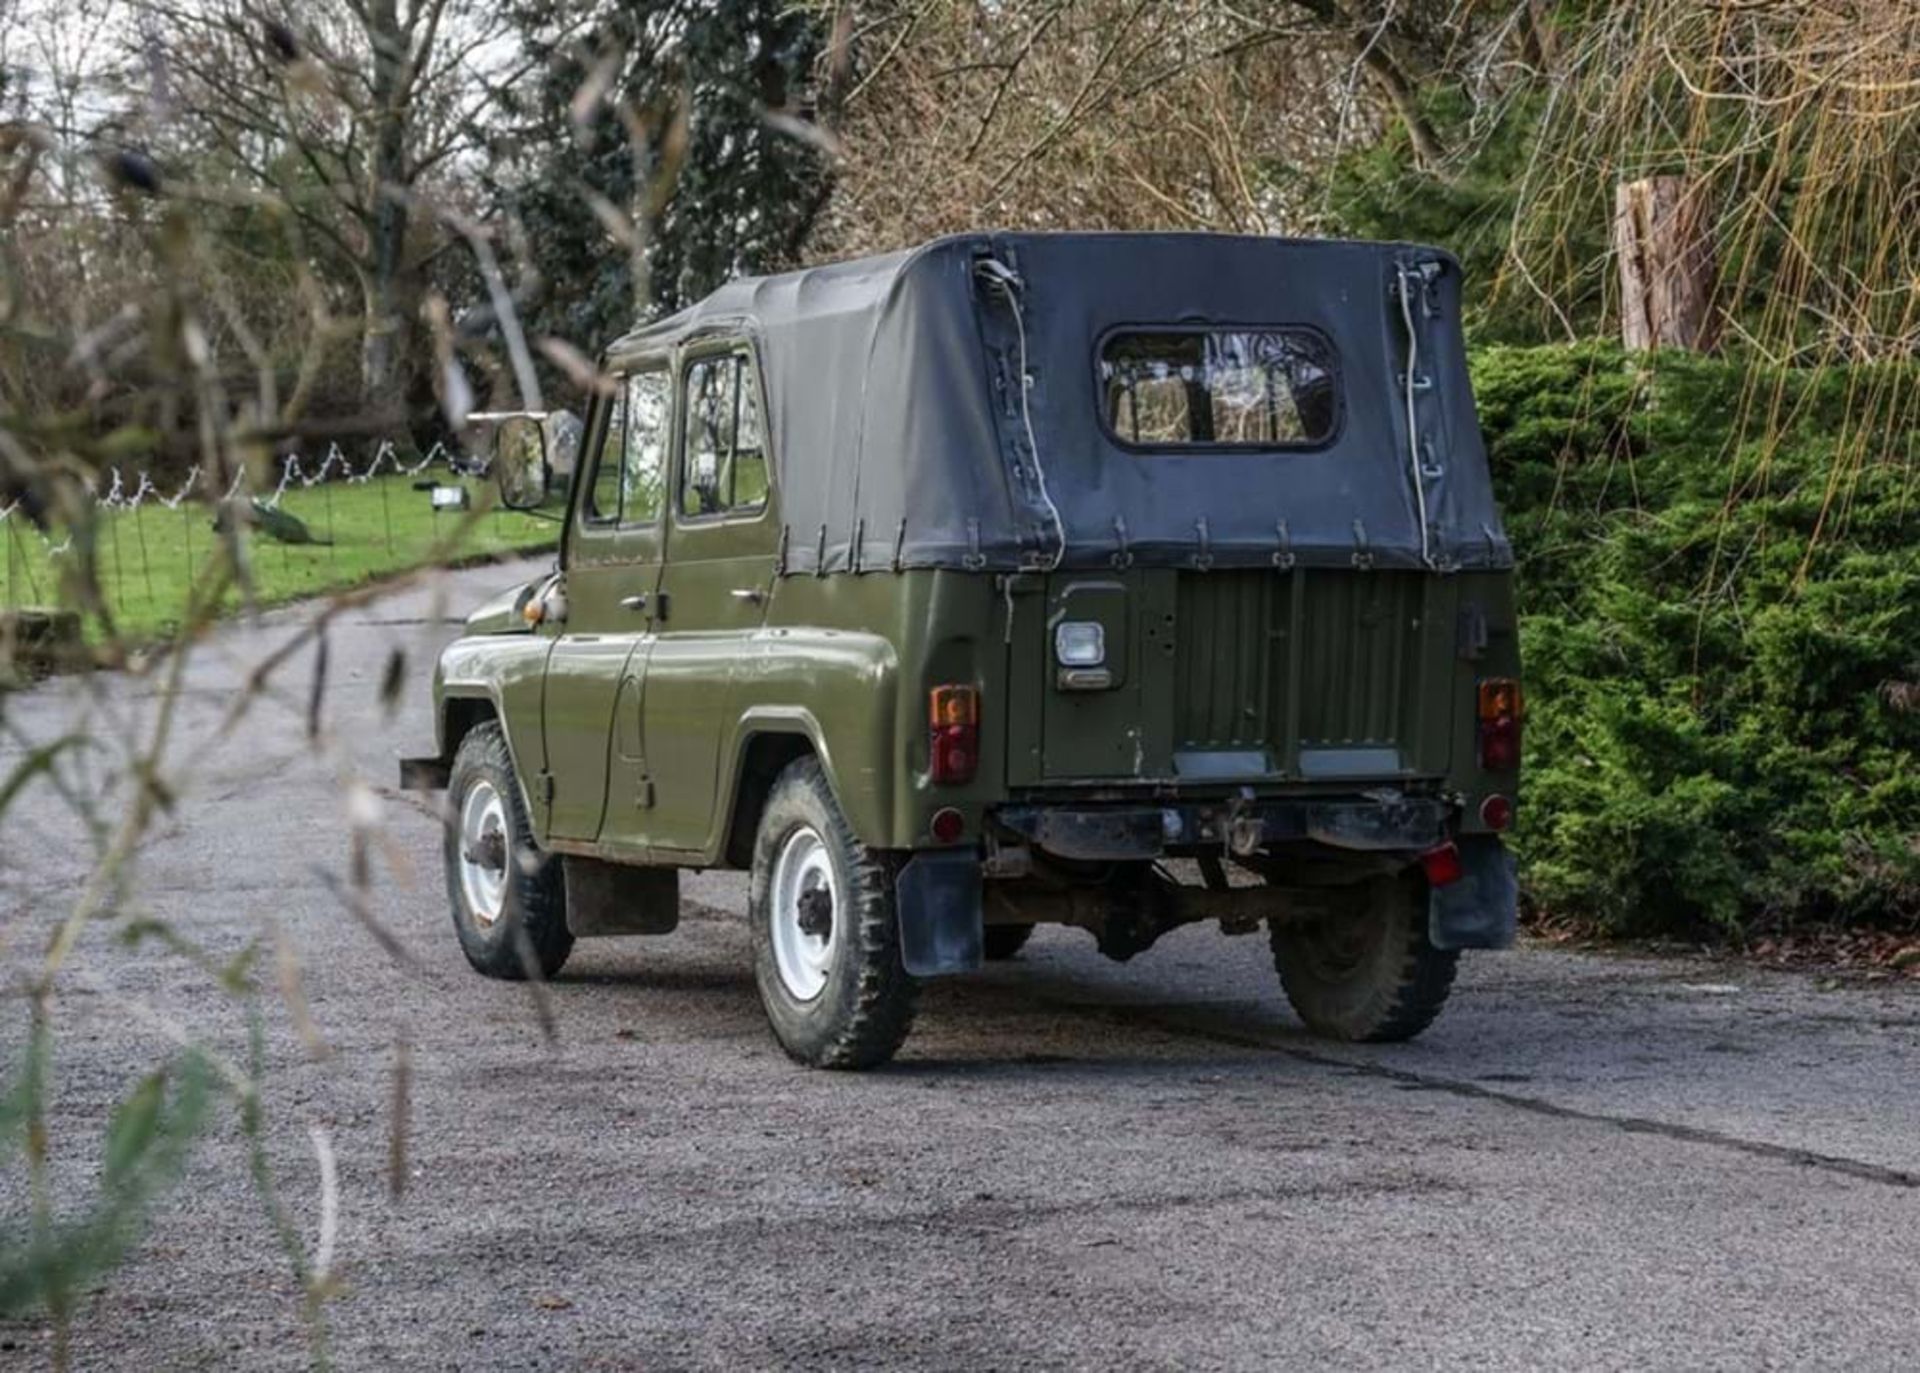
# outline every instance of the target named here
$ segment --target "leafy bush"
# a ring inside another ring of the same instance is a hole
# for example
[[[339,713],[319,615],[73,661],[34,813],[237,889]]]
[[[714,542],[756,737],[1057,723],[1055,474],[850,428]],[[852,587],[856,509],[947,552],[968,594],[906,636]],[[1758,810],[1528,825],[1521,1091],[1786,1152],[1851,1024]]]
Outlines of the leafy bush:
[[[1619,934],[1718,932],[1738,936],[1806,921],[1909,923],[1920,919],[1920,433],[1915,372],[1886,366],[1799,371],[1664,354],[1651,361],[1593,346],[1481,349],[1473,366],[1494,474],[1520,560],[1521,635],[1529,684],[1526,799],[1518,839],[1532,908]]]

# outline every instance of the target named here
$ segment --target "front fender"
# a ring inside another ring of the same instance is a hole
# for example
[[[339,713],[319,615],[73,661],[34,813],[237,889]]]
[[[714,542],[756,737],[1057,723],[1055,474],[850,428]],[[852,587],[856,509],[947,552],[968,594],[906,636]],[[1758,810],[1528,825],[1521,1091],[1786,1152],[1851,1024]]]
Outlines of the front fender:
[[[537,839],[544,843],[547,836],[547,800],[544,788],[534,783],[548,771],[542,719],[544,681],[552,640],[533,634],[464,635],[443,649],[436,672],[436,741],[441,757],[450,762],[462,736],[478,717],[490,713],[500,723]],[[475,712],[474,705],[484,705],[487,709]]]

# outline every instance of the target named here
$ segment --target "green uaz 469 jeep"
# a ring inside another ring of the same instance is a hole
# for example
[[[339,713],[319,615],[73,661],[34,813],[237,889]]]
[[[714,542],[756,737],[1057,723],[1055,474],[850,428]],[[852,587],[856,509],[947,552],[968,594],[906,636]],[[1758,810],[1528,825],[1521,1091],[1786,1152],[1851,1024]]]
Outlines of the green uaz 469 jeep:
[[[445,864],[455,926],[471,964],[491,977],[553,976],[578,938],[672,931],[681,869],[748,868],[757,981],[776,1039],[798,1061],[846,1068],[886,1061],[908,1033],[918,981],[1013,955],[1038,922],[1074,924],[1123,961],[1187,922],[1267,932],[1282,987],[1309,1028],[1341,1039],[1402,1039],[1427,1027],[1450,991],[1459,950],[1512,942],[1517,886],[1499,836],[1514,816],[1522,718],[1508,544],[1494,506],[1465,367],[1456,261],[1424,246],[1188,235],[997,234],[950,237],[907,252],[736,283],[608,348],[569,487],[557,571],[477,611],[436,672],[437,756],[403,762],[404,783],[449,789]],[[567,461],[531,416],[500,424],[496,462],[507,504],[538,503]]]

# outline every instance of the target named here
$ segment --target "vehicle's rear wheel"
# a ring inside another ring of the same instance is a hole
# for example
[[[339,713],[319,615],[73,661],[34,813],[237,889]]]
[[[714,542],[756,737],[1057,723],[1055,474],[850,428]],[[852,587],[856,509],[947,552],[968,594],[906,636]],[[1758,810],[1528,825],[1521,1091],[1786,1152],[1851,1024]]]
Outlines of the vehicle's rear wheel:
[[[1387,1042],[1411,1039],[1427,1027],[1443,1007],[1454,980],[1459,953],[1435,949],[1428,940],[1427,886],[1418,873],[1374,880],[1353,887],[1349,908],[1309,923],[1270,922],[1270,940],[1275,966],[1289,1001],[1308,1027],[1318,1034],[1349,1041]]]
[[[447,884],[456,932],[470,965],[486,976],[509,980],[554,976],[564,964],[574,943],[566,922],[563,873],[558,859],[538,851],[506,742],[498,723],[486,722],[466,734],[455,756],[447,794],[450,810],[443,850]]]
[[[854,1069],[874,1066],[892,1058],[910,1028],[918,985],[905,971],[900,958],[892,865],[855,838],[817,761],[803,758],[789,766],[775,783],[763,813],[754,845],[749,904],[757,983],[774,1036],[793,1059],[812,1066]]]
[[[985,959],[989,961],[1003,961],[1013,959],[1027,943],[1035,928],[1034,924],[994,924],[983,927],[983,950]]]

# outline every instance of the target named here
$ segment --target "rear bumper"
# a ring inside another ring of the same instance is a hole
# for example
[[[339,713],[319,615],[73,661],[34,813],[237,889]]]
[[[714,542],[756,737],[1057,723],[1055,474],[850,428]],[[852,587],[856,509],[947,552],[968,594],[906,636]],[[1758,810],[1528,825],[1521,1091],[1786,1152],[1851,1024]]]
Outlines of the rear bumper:
[[[1001,826],[1046,852],[1068,859],[1098,861],[1150,860],[1214,847],[1245,855],[1274,844],[1306,840],[1355,852],[1423,852],[1447,841],[1449,808],[1441,799],[1392,794],[1332,799],[1283,799],[1151,804],[1069,805],[1034,804],[1000,807],[991,815]]]
[[[1368,796],[1142,804],[1015,804],[989,812],[992,825],[1060,859],[1121,863],[1221,852],[1250,857],[1271,846],[1305,841],[1352,854],[1353,878],[1390,875],[1441,850],[1457,860],[1457,874],[1428,889],[1428,937],[1438,949],[1503,948],[1515,939],[1518,889],[1512,857],[1494,836],[1453,834],[1453,808],[1442,799],[1381,792]],[[1167,927],[1212,918],[1242,929],[1262,919],[1322,917],[1299,905],[1325,886],[1290,887],[1285,858],[1273,862],[1267,889],[1172,886],[1165,877],[1142,879],[1135,897],[1160,887],[1143,936],[1141,910],[1107,884],[1050,888],[1024,898],[1049,900],[1048,913],[1027,912],[1025,919],[1057,919],[1094,928],[1109,956],[1124,958],[1151,944]],[[898,875],[897,892],[903,962],[910,973],[921,977],[968,971],[982,960],[985,871],[977,849],[918,850]]]

